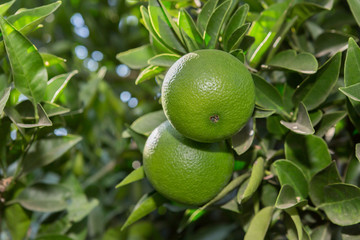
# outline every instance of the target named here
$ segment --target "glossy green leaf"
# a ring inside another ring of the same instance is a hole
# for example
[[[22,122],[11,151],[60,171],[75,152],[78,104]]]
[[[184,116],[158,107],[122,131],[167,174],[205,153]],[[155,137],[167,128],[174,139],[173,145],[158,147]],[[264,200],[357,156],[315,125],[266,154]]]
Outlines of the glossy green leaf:
[[[349,36],[341,32],[333,31],[329,31],[331,32],[325,32],[320,35],[315,41],[314,45],[315,45],[315,57],[331,56],[335,55],[337,52],[341,52],[345,50],[346,50]]]
[[[172,48],[172,49],[181,53],[185,53],[186,51],[183,46],[178,36],[176,36],[176,31],[173,27],[177,28],[176,24],[171,24],[172,18],[168,19],[165,13],[166,9],[163,9],[157,0],[150,0],[149,3],[148,10],[150,18],[151,23],[153,28],[157,34],[165,44]]]
[[[332,162],[332,163],[313,177],[309,185],[309,194],[312,201],[315,205],[315,206],[319,206],[320,204],[324,202],[324,200],[326,193],[324,187],[330,184],[342,182],[341,181],[335,162]]]
[[[0,5],[0,14],[2,17],[13,4],[15,1],[16,0],[12,0],[12,1],[7,2]]]
[[[354,184],[352,185],[360,186],[360,160],[356,158],[358,157],[352,156],[349,161],[346,169],[344,181],[345,183]]]
[[[297,27],[298,27],[306,20],[317,13],[318,13],[324,10],[330,10],[332,7],[334,1],[332,0],[328,0],[330,1],[326,1],[326,4],[317,3],[313,2],[309,2],[301,1],[294,5],[291,10],[290,12],[290,16],[292,17],[296,16],[298,17],[297,22]]]
[[[34,29],[49,15],[56,11],[60,6],[62,2],[61,1],[57,1],[57,2],[31,9],[23,9],[15,14],[10,16],[11,17],[7,18],[8,22],[12,24],[14,28],[20,31],[21,33],[26,34],[33,30]]]
[[[132,130],[140,134],[142,134],[146,136],[149,136],[154,129],[167,119],[162,109],[158,111],[152,112],[144,115],[135,120],[130,126]]]
[[[2,96],[0,96],[0,117],[2,114],[4,109],[10,95],[11,89],[11,87],[9,87],[4,90],[6,91],[4,91]]]
[[[277,175],[282,186],[287,185],[291,186],[294,190],[296,195],[296,197],[300,197],[300,199],[305,199],[308,195],[308,182],[300,168],[296,166],[293,162],[286,160],[276,160],[273,165],[276,169]]]
[[[40,54],[43,60],[46,67],[50,67],[58,64],[63,65],[66,61],[66,59],[56,56],[52,54],[41,52]],[[65,65],[64,68],[66,67]]]
[[[137,221],[155,210],[160,206],[168,200],[164,199],[160,194],[156,193],[153,193],[155,194],[148,195],[144,195],[139,201],[134,208],[124,224],[121,229],[123,230],[124,229],[133,223]]]
[[[296,122],[290,122],[280,121],[280,123],[290,130],[298,134],[306,135],[313,134],[315,131],[313,127],[305,105],[301,102],[299,105],[297,118]]]
[[[83,139],[79,136],[71,135],[67,135],[67,136],[47,138],[36,141],[32,144],[29,150],[24,159],[23,166],[23,170],[26,174],[36,168],[44,166],[49,164],[56,160],[64,154],[79,142]]]
[[[324,210],[330,221],[338,225],[342,226],[346,226],[356,224],[360,222],[360,190],[357,186],[341,183],[334,183],[324,187],[324,192],[327,192],[324,195],[324,202],[318,207]]]
[[[285,69],[302,73],[307,74],[312,74],[316,72],[318,68],[318,63],[316,59],[312,54],[304,52],[302,53],[297,54],[296,51],[292,50],[286,50],[279,53],[272,58],[268,63],[269,66],[279,68]]]
[[[55,102],[56,100],[60,95],[61,94],[71,78],[79,72],[76,70],[75,70],[69,73],[59,75],[54,77],[47,82],[47,86],[45,94],[44,101],[47,101],[51,103]]]
[[[360,2],[356,0],[347,0],[348,4],[353,15],[358,25],[360,26]]]
[[[52,126],[52,123],[44,109],[40,104],[37,105],[38,121],[35,123],[24,123],[22,117],[16,109],[11,107],[7,108],[7,106],[4,110],[5,113],[17,127],[22,128],[31,128],[48,126]],[[33,112],[32,119],[35,119],[35,115],[33,111],[32,114]],[[32,111],[32,108],[28,108],[31,109]]]
[[[229,51],[237,49],[241,43],[250,26],[249,22],[248,24],[243,25],[234,31],[234,33],[232,34],[227,42],[225,42],[225,46],[224,46],[227,51]]]
[[[149,65],[148,62],[149,59],[155,56],[155,54],[151,46],[149,45],[143,45],[143,46],[136,48],[123,52],[117,54],[116,57],[119,61],[129,66],[130,68],[135,69],[140,69],[145,67]]]
[[[355,102],[360,102],[360,82],[355,84],[354,84],[347,87],[340,87],[339,90],[349,98],[351,102],[357,101]],[[354,103],[357,104],[359,103]]]
[[[56,212],[61,211],[66,209],[67,205],[66,201],[69,197],[69,190],[66,188],[59,185],[51,184],[37,183],[24,189],[15,199],[10,202],[13,203],[18,203],[28,210],[40,212]]]
[[[130,127],[128,127],[127,130],[128,134],[129,133],[131,137],[135,142],[140,152],[142,153],[144,148],[147,137],[143,136],[145,135],[140,134],[135,131]]]
[[[249,9],[249,5],[247,4],[243,4],[242,6],[237,9],[230,19],[224,31],[223,42],[227,43],[229,39],[237,29],[244,25]]]
[[[279,191],[274,185],[267,183],[265,183],[261,188],[261,202],[265,207],[270,206],[274,206],[276,202],[276,201]]]
[[[280,136],[287,134],[287,133],[289,130],[281,124],[281,121],[284,121],[284,119],[282,116],[278,115],[272,115],[266,118],[266,127],[269,133]]]
[[[275,207],[279,209],[288,209],[296,207],[305,205],[307,202],[308,201],[303,199],[299,196],[298,196],[294,189],[294,188],[287,184],[283,184],[281,188],[278,196],[276,200]]]
[[[349,100],[346,101],[347,114],[350,120],[357,130],[360,131],[360,115],[358,115],[353,106]]]
[[[270,224],[273,212],[273,207],[270,206],[262,209],[255,215],[251,221],[248,229],[245,235],[244,240],[263,240],[265,237],[267,231]]]
[[[231,137],[231,143],[232,147],[238,155],[240,155],[248,150],[251,146],[255,136],[255,128],[253,119],[251,118],[245,126],[236,134]]]
[[[44,112],[46,113],[45,117],[50,117],[58,115],[64,114],[70,111],[70,109],[62,107],[56,104],[47,102],[42,103],[42,108],[39,108],[38,111],[42,117],[44,115],[43,111]],[[16,105],[16,111],[21,114],[20,119],[25,120],[34,120],[35,118],[34,112],[31,101],[23,101]],[[51,124],[50,120],[48,118],[44,118],[44,123],[48,123]]]
[[[161,8],[162,11],[165,16],[165,18],[164,18],[168,24],[175,33],[178,39],[182,44],[183,45],[184,43],[181,32],[180,31],[179,27],[175,22],[173,19],[173,18],[165,6],[163,1],[162,0],[158,0],[156,1],[160,4]],[[160,14],[160,10],[158,13]],[[153,4],[156,5],[156,4],[157,3]]]
[[[351,95],[355,94],[355,96],[359,94],[357,92],[356,89],[357,87],[360,82],[360,69],[356,66],[360,65],[360,49],[359,47],[353,38],[348,39],[348,48],[347,55],[345,60],[344,75],[344,79],[345,87],[346,89],[343,93],[347,92],[346,90],[351,90],[350,91]],[[351,103],[355,111],[360,115],[360,102],[357,101],[351,98],[348,99]]]
[[[241,204],[248,200],[256,191],[260,185],[262,181],[264,174],[264,159],[260,157],[260,158],[257,159],[253,165],[251,175],[249,179],[248,183],[244,191],[244,192],[239,191],[237,196],[237,200],[239,204]]]
[[[13,77],[16,88],[35,103],[38,103],[43,100],[46,89],[46,86],[48,78],[47,72],[42,59],[39,53],[33,44],[4,19],[5,18],[0,17],[0,27],[4,38],[5,46],[12,70]]]
[[[167,69],[164,67],[150,65],[146,68],[140,73],[135,81],[135,84],[139,84],[147,80],[153,79],[154,77],[163,72]]]
[[[220,32],[225,22],[226,16],[230,10],[232,3],[233,0],[227,0],[218,6],[210,17],[209,21],[206,27],[203,38],[205,42],[206,48],[211,49],[217,48],[216,47],[220,34]]]
[[[331,233],[330,229],[329,224],[325,224],[317,227],[311,232],[311,239],[316,240],[330,240],[331,238]]]
[[[30,226],[31,222],[30,216],[26,212],[19,204],[14,204],[6,207],[4,213],[4,221],[6,222],[7,226],[10,231],[12,239],[15,240],[23,240],[26,236]]]
[[[241,61],[243,63],[245,63],[245,55],[242,49],[236,49],[231,51],[230,50],[230,54],[231,54]]]
[[[182,33],[183,38],[189,52],[192,52],[196,50],[200,49],[203,44],[203,41],[202,36],[198,30],[192,18],[188,12],[182,9],[179,13],[178,23],[179,23],[180,30]]]
[[[257,20],[253,22],[252,26],[249,31],[249,36],[254,37],[255,41],[248,50],[247,57],[250,66],[255,68],[261,62],[262,58],[265,54],[271,45],[274,40],[284,21],[286,16],[289,5],[289,1],[283,1],[285,2],[277,3],[272,5],[262,12]]]
[[[323,114],[321,110],[317,110],[317,111],[310,113],[309,116],[311,120],[313,127],[314,127],[321,121]]]
[[[325,101],[328,96],[335,85],[339,75],[341,62],[341,53],[339,52],[333,57],[329,60],[320,68],[316,74],[312,75],[307,78],[299,85],[294,94],[293,99],[294,103],[297,104],[301,101],[305,104],[307,110],[312,110],[316,108]]]
[[[204,33],[208,24],[209,20],[211,16],[215,10],[218,2],[218,0],[210,0],[206,2],[201,11],[198,17],[197,21],[197,25],[200,32],[200,33]]]
[[[267,110],[274,110],[278,113],[280,113],[280,114],[284,112],[282,98],[280,94],[276,88],[258,75],[252,75],[254,81],[255,87],[255,97],[256,95],[255,104]]]
[[[303,236],[304,231],[303,229],[303,225],[299,214],[295,207],[290,209],[287,209],[286,211],[290,216],[296,228],[297,234],[297,238],[303,240],[310,239]]]
[[[331,158],[326,142],[322,138],[312,135],[299,135],[291,133],[286,137],[285,144],[285,153],[286,159],[291,161],[295,163],[303,172],[305,176],[308,181],[318,172],[323,169],[331,163]]]
[[[266,118],[274,114],[275,112],[276,114],[276,110],[270,110],[260,109],[256,109],[254,114],[254,118]]]
[[[319,126],[318,130],[316,131],[316,135],[320,137],[323,137],[329,129],[335,125],[342,119],[346,116],[346,112],[342,111],[338,111],[336,112],[332,112],[324,114]]]
[[[164,53],[166,54],[160,54],[155,56],[148,60],[148,63],[151,65],[165,67],[170,67],[182,56],[175,54],[170,54]]]
[[[115,188],[118,188],[126,185],[139,180],[143,179],[145,176],[143,166],[140,167],[134,170],[129,174],[118,184],[117,184]]]
[[[63,115],[70,112],[70,110],[69,108],[65,108],[61,106],[54,103],[43,102],[43,107],[49,118],[50,117],[56,116]]]
[[[357,145],[356,143],[355,152],[356,157],[360,162],[360,143],[358,143]]]

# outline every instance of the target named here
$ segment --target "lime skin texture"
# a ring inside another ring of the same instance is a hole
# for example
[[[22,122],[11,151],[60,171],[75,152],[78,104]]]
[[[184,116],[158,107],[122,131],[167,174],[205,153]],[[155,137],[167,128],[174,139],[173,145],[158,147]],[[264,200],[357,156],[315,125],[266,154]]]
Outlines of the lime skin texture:
[[[234,156],[231,150],[225,141],[214,143],[202,143],[186,138],[173,128],[169,121],[165,121],[153,131],[147,140],[145,146],[143,153],[143,163],[145,174],[152,185],[158,192],[167,198],[186,205],[197,206],[207,202],[216,196],[228,182],[231,178],[234,166]]]
[[[162,88],[162,104],[166,117],[176,129],[185,136],[196,141],[203,142],[216,142],[230,137],[242,129],[253,113],[255,102],[255,89],[251,74],[242,62],[235,57],[225,51],[205,49],[207,50],[199,50],[185,55],[175,62],[170,68],[165,76]]]

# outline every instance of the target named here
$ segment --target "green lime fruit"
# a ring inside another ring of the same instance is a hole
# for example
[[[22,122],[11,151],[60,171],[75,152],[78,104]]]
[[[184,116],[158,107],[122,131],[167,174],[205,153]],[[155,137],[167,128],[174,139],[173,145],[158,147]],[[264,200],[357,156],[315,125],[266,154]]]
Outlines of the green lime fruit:
[[[186,138],[172,127],[169,121],[165,121],[152,132],[146,142],[143,153],[143,163],[145,174],[152,185],[158,192],[167,198],[186,205],[199,205],[205,203],[215,197],[223,188],[228,182],[232,175],[234,164],[234,157],[231,150],[224,141],[213,143],[202,143]]]
[[[253,112],[255,101],[255,89],[251,74],[240,60],[225,51],[206,49],[208,50],[199,50],[185,55],[175,62],[166,74],[162,87],[162,104],[166,116],[173,126],[182,134],[187,137],[196,141],[205,142],[216,142],[230,137],[241,130],[251,116]]]

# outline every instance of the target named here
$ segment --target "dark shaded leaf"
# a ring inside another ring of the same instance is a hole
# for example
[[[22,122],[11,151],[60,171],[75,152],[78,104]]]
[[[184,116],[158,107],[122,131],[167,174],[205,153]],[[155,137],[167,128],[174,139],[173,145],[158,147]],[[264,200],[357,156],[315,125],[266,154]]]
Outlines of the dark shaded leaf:
[[[329,224],[325,224],[325,225],[318,226],[318,227],[314,229],[311,233],[311,239],[316,240],[331,240],[331,233],[330,229]]]
[[[358,143],[357,145],[356,143],[355,152],[356,157],[360,162],[360,143]]]
[[[145,176],[143,166],[140,167],[134,170],[129,174],[118,184],[117,184],[115,188],[118,188],[126,185],[139,180],[143,179]]]
[[[266,118],[274,114],[275,112],[276,114],[276,110],[270,110],[260,109],[256,109],[254,114],[254,118]]]
[[[360,2],[356,0],[347,0],[348,3],[351,11],[358,25],[360,26]]]
[[[327,55],[332,56],[339,52],[346,50],[348,41],[349,35],[346,35],[341,32],[332,31],[330,32],[325,32],[320,35],[315,41],[314,45],[315,45],[315,55],[316,57],[329,56]]]
[[[0,96],[0,117],[2,114],[4,109],[10,95],[11,89],[11,87],[9,87],[5,89],[2,96]]]
[[[320,68],[316,74],[310,76],[303,81],[298,87],[295,92],[293,96],[293,100],[296,105],[301,101],[306,105],[307,110],[312,110],[316,108],[325,101],[328,96],[335,85],[339,75],[341,62],[341,53],[339,52],[333,57],[329,60]]]
[[[269,227],[273,212],[273,207],[270,206],[262,209],[255,215],[251,221],[248,229],[245,235],[244,240],[263,240]]]
[[[358,83],[357,83],[347,87],[341,87],[338,89],[350,99],[350,101],[355,101],[360,102],[360,82]],[[357,104],[356,102],[355,104]]]
[[[309,116],[311,120],[313,127],[314,127],[321,121],[323,114],[321,110],[317,110],[317,111],[310,113]]]
[[[47,126],[52,126],[52,123],[48,116],[41,105],[37,104],[38,121],[35,123],[23,123],[22,118],[22,117],[16,109],[11,107],[6,107],[4,110],[5,113],[17,127],[22,128],[31,128]],[[32,115],[33,119],[35,119],[35,115]]]
[[[155,54],[151,46],[149,45],[143,45],[143,46],[123,52],[117,54],[116,57],[119,61],[129,66],[130,68],[135,69],[140,69],[145,67],[149,65],[148,62],[149,59],[155,56]]]
[[[285,153],[286,159],[291,161],[295,163],[303,172],[305,176],[308,181],[318,172],[323,169],[331,163],[331,157],[328,150],[326,142],[322,138],[312,135],[298,135],[291,133],[286,137],[285,144]]]
[[[227,42],[225,42],[225,46],[224,46],[227,51],[229,51],[237,49],[241,43],[250,26],[249,22],[248,24],[243,25],[234,31],[234,33],[232,34]]]
[[[291,10],[289,15],[293,17],[296,16],[298,17],[297,23],[297,27],[298,27],[306,20],[310,17],[321,11],[325,10],[329,10],[332,8],[334,0],[329,0],[325,4],[310,2],[300,2],[294,5]]]
[[[237,134],[233,135],[231,139],[232,147],[238,155],[240,155],[248,150],[251,146],[255,136],[255,127],[253,119],[251,118],[248,122]]]
[[[290,130],[298,134],[309,135],[314,133],[315,131],[313,127],[309,116],[307,110],[305,106],[301,101],[298,108],[298,113],[296,122],[290,122],[280,121],[280,123]]]
[[[319,126],[318,130],[316,131],[316,135],[320,137],[323,137],[329,129],[335,125],[342,119],[346,116],[346,112],[344,111],[339,111],[337,112],[333,112],[324,114]]]
[[[249,5],[247,4],[243,4],[242,6],[237,9],[230,19],[224,31],[223,42],[228,42],[228,41],[235,31],[244,25],[249,9]]]
[[[306,205],[307,201],[308,200],[304,200],[299,196],[297,195],[295,191],[290,185],[286,184],[284,185],[282,185],[281,189],[277,198],[275,205],[276,208],[281,209],[288,209],[300,206]]]
[[[354,156],[352,156],[349,161],[346,169],[345,176],[345,180],[344,178],[345,183],[354,184],[352,185],[360,186],[360,164],[359,162],[360,160],[358,159]]]

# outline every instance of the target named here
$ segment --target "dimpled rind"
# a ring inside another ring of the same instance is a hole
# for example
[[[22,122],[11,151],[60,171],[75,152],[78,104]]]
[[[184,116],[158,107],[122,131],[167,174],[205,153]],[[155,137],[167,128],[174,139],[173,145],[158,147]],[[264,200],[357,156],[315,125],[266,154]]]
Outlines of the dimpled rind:
[[[234,162],[234,157],[230,149],[224,141],[216,143],[202,143],[194,141],[184,137],[174,129],[168,121],[165,121],[151,133],[146,142],[143,153],[143,163],[145,174],[152,185],[159,193],[171,200],[188,205],[199,205],[207,202],[217,195],[229,181],[233,172]]]
[[[202,142],[216,142],[230,137],[240,131],[252,115],[255,102],[255,89],[251,74],[247,69],[242,62],[230,54],[219,50],[200,50],[186,54],[173,64],[167,73],[162,86],[162,104],[166,116],[173,126],[183,135],[194,140]]]

